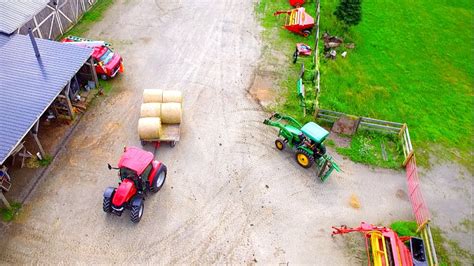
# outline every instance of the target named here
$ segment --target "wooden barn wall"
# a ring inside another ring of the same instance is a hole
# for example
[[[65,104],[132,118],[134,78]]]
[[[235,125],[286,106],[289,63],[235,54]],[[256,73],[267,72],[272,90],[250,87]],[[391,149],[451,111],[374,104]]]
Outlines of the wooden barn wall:
[[[28,33],[28,29],[31,28],[36,37],[46,39],[55,40],[65,33],[69,29],[77,23],[84,13],[90,9],[95,2],[101,0],[51,0],[48,4],[48,6],[38,13],[29,21],[22,26],[17,33],[26,35]]]

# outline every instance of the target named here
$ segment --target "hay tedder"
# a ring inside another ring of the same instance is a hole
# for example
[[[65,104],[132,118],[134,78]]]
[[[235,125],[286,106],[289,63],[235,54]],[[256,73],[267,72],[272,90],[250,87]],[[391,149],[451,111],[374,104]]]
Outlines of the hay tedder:
[[[274,16],[282,14],[286,14],[285,24],[283,27],[289,31],[308,37],[310,35],[313,28],[315,24],[314,18],[307,14],[304,7],[301,7],[290,10],[284,11],[275,11]]]
[[[366,248],[368,261],[368,265],[379,266],[387,266],[391,265],[396,266],[412,266],[410,265],[421,266],[428,265],[426,258],[423,239],[413,237],[399,237],[396,232],[395,232],[389,228],[369,224],[362,222],[360,226],[355,228],[351,228],[346,226],[332,227],[333,229],[332,236],[354,232],[359,232],[364,234]]]
[[[288,146],[296,150],[295,157],[297,163],[304,168],[310,168],[315,162],[318,166],[317,176],[323,181],[327,179],[334,169],[339,172],[340,168],[336,163],[331,156],[326,153],[326,149],[323,143],[330,133],[312,121],[303,126],[295,119],[291,117],[275,113],[269,118],[264,120],[264,124],[275,127],[279,129],[278,137],[275,141],[275,145],[278,150],[282,151]]]

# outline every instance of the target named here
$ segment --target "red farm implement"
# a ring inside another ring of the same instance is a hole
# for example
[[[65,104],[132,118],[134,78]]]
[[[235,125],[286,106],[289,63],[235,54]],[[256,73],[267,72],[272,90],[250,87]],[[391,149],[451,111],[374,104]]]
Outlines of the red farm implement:
[[[423,240],[415,237],[399,237],[396,232],[387,227],[376,226],[362,222],[360,226],[355,228],[351,228],[346,226],[336,227],[332,227],[333,229],[332,236],[340,234],[344,234],[354,232],[360,232],[364,234],[366,248],[368,260],[368,265],[381,266],[387,266],[392,265],[396,266],[427,265]],[[409,244],[408,247],[405,243]]]
[[[309,36],[315,24],[314,18],[307,14],[304,7],[301,7],[290,10],[284,11],[275,11],[274,16],[282,14],[286,14],[285,24],[283,27],[289,31],[302,35],[305,37]]]
[[[305,2],[305,0],[289,0],[290,5],[295,7],[299,7],[303,5]]]

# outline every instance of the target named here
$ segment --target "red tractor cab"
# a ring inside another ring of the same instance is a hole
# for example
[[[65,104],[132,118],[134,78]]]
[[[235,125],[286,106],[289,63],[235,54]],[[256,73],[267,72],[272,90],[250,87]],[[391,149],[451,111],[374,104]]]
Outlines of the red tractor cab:
[[[295,7],[299,7],[303,5],[305,2],[305,0],[289,0],[290,5]]]
[[[60,42],[68,43],[85,47],[93,48],[93,52],[92,57],[94,61],[95,66],[97,75],[98,75],[104,80],[115,77],[119,72],[122,73],[123,71],[123,60],[121,56],[110,48],[110,44],[102,41],[96,41],[73,36],[69,36],[65,38]]]
[[[307,37],[310,35],[313,28],[315,24],[314,20],[315,19],[305,12],[305,8],[301,7],[290,10],[284,11],[275,11],[274,16],[282,14],[286,14],[286,18],[284,28],[290,31],[305,36],[303,37]]]
[[[118,188],[108,187],[103,194],[103,210],[107,213],[112,213],[120,217],[125,209],[130,209],[130,217],[133,223],[137,223],[140,221],[144,210],[144,202],[147,191],[155,193],[161,189],[166,179],[167,171],[167,167],[161,162],[154,160],[154,154],[135,147],[126,147],[123,154],[120,159],[117,168],[114,168],[109,165],[109,169],[115,169],[119,170],[118,175],[120,179]]]

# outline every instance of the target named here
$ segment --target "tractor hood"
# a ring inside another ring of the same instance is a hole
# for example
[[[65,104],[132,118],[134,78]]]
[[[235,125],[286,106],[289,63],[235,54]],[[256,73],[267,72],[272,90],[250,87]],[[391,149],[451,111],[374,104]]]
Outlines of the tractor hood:
[[[126,179],[119,185],[119,186],[116,190],[113,197],[112,202],[112,204],[118,207],[122,206],[126,201],[127,203],[134,194],[135,196],[136,190],[135,186],[133,182],[133,181]]]

